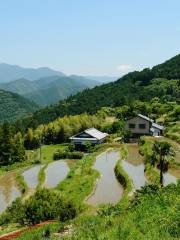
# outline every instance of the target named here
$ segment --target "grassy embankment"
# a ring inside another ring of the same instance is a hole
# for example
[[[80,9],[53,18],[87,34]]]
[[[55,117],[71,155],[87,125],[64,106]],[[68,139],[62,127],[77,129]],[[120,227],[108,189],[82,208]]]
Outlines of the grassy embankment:
[[[19,188],[21,190],[22,196],[25,196],[27,194],[28,190],[28,186],[24,179],[23,175],[19,172],[16,174],[16,181]]]
[[[123,186],[124,191],[123,195],[126,196],[132,189],[132,183],[128,175],[124,170],[121,164],[121,160],[126,158],[128,154],[127,146],[125,144],[121,146],[121,157],[116,164],[116,165],[114,169],[115,175],[120,184]]]
[[[180,199],[180,183],[163,188],[151,187],[147,187],[142,191],[136,194],[132,200],[128,205],[121,202],[114,206],[110,205],[107,205],[101,208],[96,215],[82,215],[67,224],[71,226],[72,232],[60,239],[69,240],[91,240],[98,239],[119,240],[123,239],[136,240],[157,240],[161,239],[166,240],[175,240],[180,238],[179,219],[179,211],[178,211]],[[49,239],[54,240],[60,238],[60,235],[57,236],[53,233],[62,232],[62,226],[53,229],[53,224],[48,227],[47,226],[37,230],[37,229],[23,235],[19,240],[27,240],[46,239],[44,235],[47,232],[51,232]]]
[[[117,239],[148,240],[152,239],[157,240],[161,239],[168,240],[172,240],[179,239],[180,235],[178,224],[179,223],[178,219],[178,207],[180,199],[180,185],[176,186],[161,189],[156,190],[150,189],[145,190],[143,194],[139,194],[132,202],[130,202],[128,207],[124,207],[123,204],[118,204],[114,207],[107,207],[101,211],[99,213],[97,216],[83,216],[76,220],[74,224],[74,232],[72,236],[68,236],[63,239],[83,240],[88,239],[88,240],[99,239],[105,239],[112,240]]]

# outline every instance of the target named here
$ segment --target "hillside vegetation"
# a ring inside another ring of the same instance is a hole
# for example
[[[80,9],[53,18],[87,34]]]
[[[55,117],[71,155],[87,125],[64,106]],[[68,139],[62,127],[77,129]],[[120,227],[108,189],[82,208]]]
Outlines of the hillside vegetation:
[[[115,107],[116,106],[121,106],[125,104],[130,105],[135,101],[133,100],[150,101],[154,97],[158,97],[163,102],[172,101],[179,102],[180,98],[180,55],[177,56],[162,64],[158,65],[151,69],[145,69],[139,72],[137,71],[128,74],[116,81],[111,83],[101,85],[96,87],[92,89],[87,89],[58,103],[58,104],[48,107],[36,112],[31,118],[23,120],[29,126],[37,126],[38,124],[45,123],[49,122],[59,117],[66,115],[74,115],[86,112],[90,113],[94,113],[102,107],[107,106]]]
[[[15,121],[20,118],[27,116],[28,114],[32,114],[33,112],[39,108],[38,105],[22,97],[17,94],[12,93],[7,91],[1,90],[0,91],[0,123],[1,123],[6,120],[7,121]]]

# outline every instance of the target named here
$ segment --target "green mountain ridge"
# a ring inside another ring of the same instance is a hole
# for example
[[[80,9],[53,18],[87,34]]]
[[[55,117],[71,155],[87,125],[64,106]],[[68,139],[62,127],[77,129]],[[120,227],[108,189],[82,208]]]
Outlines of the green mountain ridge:
[[[180,55],[178,55],[173,58],[169,60],[162,64],[156,66],[151,69],[145,69],[142,71],[138,71],[132,72],[124,76],[117,81],[97,86],[92,89],[85,89],[84,91],[80,92],[73,96],[71,96],[64,100],[50,107],[45,108],[38,111],[31,118],[23,120],[26,122],[26,126],[31,126],[36,127],[38,124],[45,123],[52,121],[57,118],[67,115],[73,115],[80,114],[84,112],[90,113],[90,114],[94,113],[102,107],[109,107],[125,105],[125,104],[130,105],[135,100],[148,101],[155,97],[159,97],[163,101],[180,101]]]
[[[7,121],[15,121],[20,118],[27,116],[29,114],[31,114],[38,109],[39,109],[39,106],[25,98],[17,94],[11,92],[5,91],[0,89],[0,123],[1,123],[6,120]]]

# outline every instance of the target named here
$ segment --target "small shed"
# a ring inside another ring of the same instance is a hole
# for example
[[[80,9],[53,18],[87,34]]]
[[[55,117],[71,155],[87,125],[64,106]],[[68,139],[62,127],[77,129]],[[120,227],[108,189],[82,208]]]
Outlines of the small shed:
[[[151,132],[153,136],[158,136],[162,135],[164,128],[164,127],[156,123],[153,123],[151,128],[150,129]]]
[[[87,129],[82,132],[75,135],[71,137],[70,138],[71,142],[76,145],[83,145],[87,142],[90,142],[92,144],[98,144],[103,142],[108,135],[107,133],[104,133],[100,131],[95,128],[89,128],[91,129]]]

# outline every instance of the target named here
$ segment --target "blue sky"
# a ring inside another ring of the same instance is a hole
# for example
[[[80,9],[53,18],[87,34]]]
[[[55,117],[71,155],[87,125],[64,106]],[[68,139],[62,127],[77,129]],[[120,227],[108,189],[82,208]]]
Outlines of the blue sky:
[[[146,67],[150,67],[176,55],[180,53],[180,0],[73,0],[1,0],[0,5],[0,62],[20,65],[26,67],[34,67],[47,66],[62,71],[67,74],[115,75],[119,76],[129,71]]]

